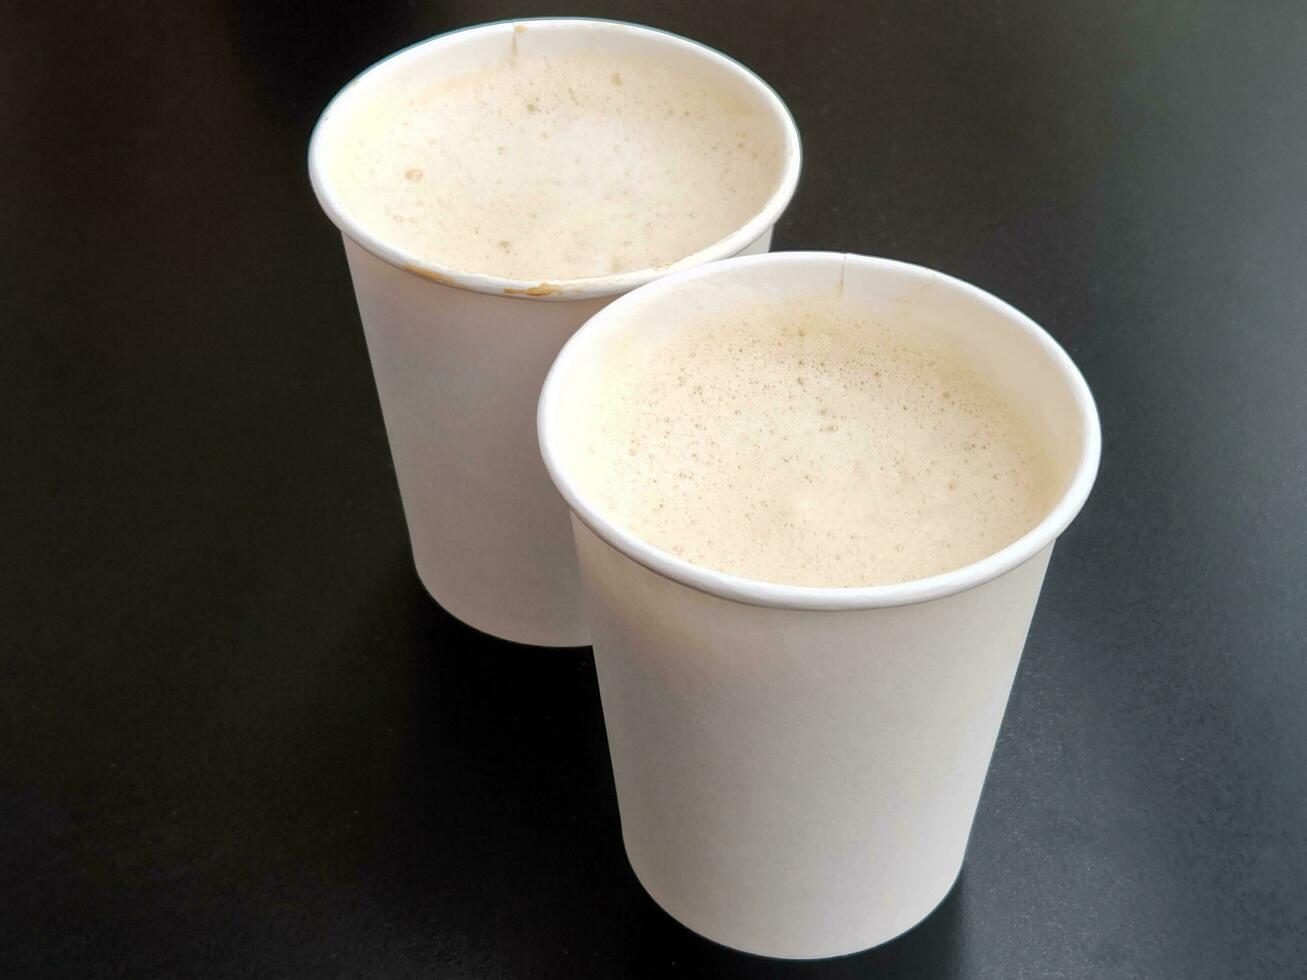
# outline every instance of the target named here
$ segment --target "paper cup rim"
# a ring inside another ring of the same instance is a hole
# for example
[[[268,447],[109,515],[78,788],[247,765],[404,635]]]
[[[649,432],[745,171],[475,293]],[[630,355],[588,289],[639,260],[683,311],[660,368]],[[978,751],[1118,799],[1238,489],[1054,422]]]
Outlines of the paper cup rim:
[[[750,605],[798,610],[854,610],[898,606],[934,600],[975,588],[1020,566],[1053,543],[1079,513],[1094,483],[1101,456],[1101,425],[1090,389],[1069,355],[1043,328],[1006,302],[965,281],[919,265],[889,259],[830,252],[783,252],[741,257],[678,272],[611,303],[585,323],[561,349],[543,384],[536,421],[542,457],[551,479],[575,516],[611,547],[659,575],[709,595]],[[1070,480],[1057,502],[1035,527],[997,552],[955,570],[902,583],[854,587],[816,587],[772,583],[723,572],[688,562],[656,547],[611,520],[576,488],[554,450],[555,405],[571,360],[593,338],[613,326],[627,309],[697,280],[721,276],[740,268],[835,262],[888,271],[957,289],[994,311],[1035,340],[1059,372],[1075,404],[1084,435],[1080,455]]]
[[[308,156],[309,179],[320,207],[343,234],[377,258],[405,272],[454,288],[519,299],[555,301],[598,298],[622,294],[680,269],[691,268],[737,254],[772,228],[793,199],[801,171],[802,153],[797,126],[786,104],[766,81],[742,63],[701,42],[650,26],[603,18],[573,17],[512,18],[455,29],[409,45],[370,65],[342,87],[322,111],[310,137]],[[759,211],[725,237],[666,266],[645,268],[602,276],[546,280],[503,277],[472,272],[426,260],[374,234],[347,211],[327,174],[325,141],[334,110],[383,66],[427,56],[431,49],[462,41],[473,35],[503,32],[509,37],[526,28],[554,30],[584,29],[629,32],[644,35],[683,49],[729,70],[760,95],[783,132],[784,158],[779,181]]]

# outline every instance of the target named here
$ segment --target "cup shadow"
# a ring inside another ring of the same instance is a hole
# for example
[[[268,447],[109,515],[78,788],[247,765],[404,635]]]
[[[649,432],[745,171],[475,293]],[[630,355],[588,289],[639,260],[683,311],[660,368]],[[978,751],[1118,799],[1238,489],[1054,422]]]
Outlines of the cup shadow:
[[[774,978],[778,980],[808,977],[835,978],[872,976],[889,980],[900,978],[951,978],[961,976],[964,957],[962,922],[965,902],[965,869],[946,897],[928,917],[904,935],[873,949],[840,957],[820,960],[776,960],[728,949],[690,931],[666,914],[647,895],[639,933],[632,941],[629,964],[632,973],[642,976],[662,976],[677,965],[698,964],[704,976],[723,977]]]
[[[618,907],[634,905],[642,894],[625,862],[591,649],[541,649],[497,640],[460,623],[428,597],[408,565],[389,579],[371,624],[395,657],[390,681],[400,707],[386,752],[372,755],[390,769],[384,776],[385,791],[372,796],[359,868],[359,885],[381,920],[415,946],[458,948],[475,964],[482,955],[502,960],[539,964],[586,946],[589,934]]]

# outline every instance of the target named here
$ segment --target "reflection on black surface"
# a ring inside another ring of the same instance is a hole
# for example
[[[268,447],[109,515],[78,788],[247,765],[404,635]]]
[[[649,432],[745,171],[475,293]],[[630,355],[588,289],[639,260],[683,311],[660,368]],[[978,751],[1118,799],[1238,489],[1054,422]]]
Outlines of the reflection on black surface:
[[[265,112],[280,118],[288,116],[297,121],[313,120],[334,94],[349,79],[397,47],[395,38],[405,36],[414,14],[414,6],[407,3],[371,3],[364,0],[348,0],[338,3],[267,3],[256,0],[230,0],[222,5],[232,54],[247,78],[253,82],[257,97]]]

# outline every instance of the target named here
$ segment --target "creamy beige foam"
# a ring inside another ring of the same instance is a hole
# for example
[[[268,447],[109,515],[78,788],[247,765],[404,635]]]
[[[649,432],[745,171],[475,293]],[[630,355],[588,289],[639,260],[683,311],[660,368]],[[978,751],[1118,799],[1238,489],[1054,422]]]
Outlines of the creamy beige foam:
[[[826,292],[699,315],[688,323],[620,332],[603,346],[590,389],[571,391],[563,404],[562,453],[581,493],[615,522],[663,550],[709,568],[774,583],[835,587],[898,583],[955,569],[1001,550],[1040,522],[1055,502],[1058,489],[1053,467],[1027,421],[965,358],[922,325],[880,319]]]
[[[331,165],[345,210],[381,238],[426,260],[461,270],[520,279],[566,279],[598,276],[668,265],[724,238],[758,213],[779,183],[783,162],[783,134],[760,105],[748,104],[711,82],[688,77],[643,56],[619,55],[595,50],[548,56],[520,56],[379,102],[356,114]]]

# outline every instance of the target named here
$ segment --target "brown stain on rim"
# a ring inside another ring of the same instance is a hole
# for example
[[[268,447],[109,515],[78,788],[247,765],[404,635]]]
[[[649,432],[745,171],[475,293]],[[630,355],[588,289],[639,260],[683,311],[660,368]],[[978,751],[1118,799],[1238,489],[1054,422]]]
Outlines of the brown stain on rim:
[[[504,293],[508,295],[545,296],[561,293],[563,289],[559,285],[545,282],[541,282],[535,286],[520,289],[509,287],[504,289]]]
[[[446,285],[453,285],[452,280],[442,274],[423,268],[408,264],[402,266],[403,270],[412,274],[433,282]]]
[[[559,294],[563,292],[563,287],[557,284],[545,282],[541,282],[536,285],[523,288],[508,287],[503,289],[504,294],[535,297],[539,297]],[[449,277],[434,271],[410,264],[405,264],[400,267],[406,272],[438,284],[461,288],[457,282]]]

